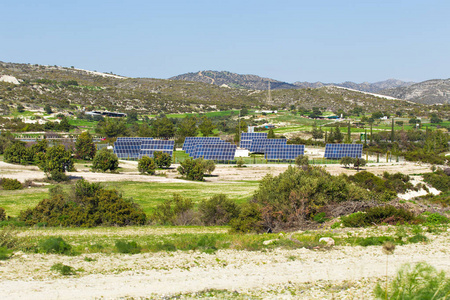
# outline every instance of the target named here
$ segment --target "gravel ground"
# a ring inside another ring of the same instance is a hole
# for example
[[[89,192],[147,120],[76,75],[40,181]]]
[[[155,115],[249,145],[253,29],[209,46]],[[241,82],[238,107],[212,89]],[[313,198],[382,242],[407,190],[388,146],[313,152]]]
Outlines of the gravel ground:
[[[146,253],[133,255],[117,254],[87,254],[72,256],[16,253],[12,259],[0,262],[0,266],[2,299],[73,299],[164,298],[170,296],[177,296],[181,298],[245,298],[304,299],[373,299],[372,291],[376,283],[382,281],[386,273],[386,257],[379,246],[361,247],[340,246],[327,250],[310,250],[303,248],[292,250],[278,249],[270,251],[250,251],[220,250],[213,254],[202,253],[197,251]],[[426,244],[410,244],[397,247],[394,254],[389,257],[388,275],[392,277],[402,264],[424,261],[441,270],[450,271],[450,245],[449,232],[444,232]],[[60,262],[79,270],[75,276],[63,276],[50,270],[51,266]]]

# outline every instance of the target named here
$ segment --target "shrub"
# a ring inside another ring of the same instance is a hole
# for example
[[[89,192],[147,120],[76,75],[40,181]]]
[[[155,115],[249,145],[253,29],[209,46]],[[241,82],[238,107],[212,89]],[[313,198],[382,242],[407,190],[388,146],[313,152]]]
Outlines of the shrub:
[[[235,202],[223,194],[213,195],[209,200],[205,200],[201,202],[198,207],[200,214],[200,218],[204,224],[209,225],[223,225],[228,224],[230,220],[239,216],[239,208]]]
[[[236,165],[239,169],[240,168],[245,166],[245,162],[243,158],[241,157],[239,157],[236,161]]]
[[[163,151],[155,151],[153,157],[154,155],[154,160],[158,168],[168,168],[171,166],[172,162],[172,158],[170,155],[170,154],[162,152]]]
[[[374,237],[358,238],[356,241],[357,244],[364,247],[371,246],[375,246],[382,245],[386,242],[393,242],[394,240],[392,237],[382,236],[378,237]]]
[[[203,168],[203,172],[206,173],[208,173],[210,175],[215,169],[215,165],[214,161],[210,160],[200,159]]]
[[[365,213],[360,211],[361,212],[356,212],[346,216],[341,216],[341,221],[344,227],[362,227],[367,226],[366,224],[366,220]]]
[[[325,212],[321,212],[314,215],[313,220],[319,223],[325,223],[323,222],[327,221],[326,214]]]
[[[387,204],[386,206],[382,206],[374,207],[368,209],[364,212],[358,212],[345,216],[341,217],[342,224],[346,227],[364,227],[384,223],[392,224],[393,225],[398,224],[402,224],[415,221],[416,219],[413,213],[402,208],[396,208]]]
[[[51,268],[52,271],[55,271],[59,273],[64,276],[73,275],[77,274],[76,273],[75,269],[73,267],[59,263],[55,263]]]
[[[378,299],[385,299],[387,294],[387,299],[402,299],[406,300],[411,299],[447,299],[450,292],[450,280],[446,275],[444,271],[439,272],[432,266],[424,262],[421,262],[413,266],[409,264],[406,264],[401,267],[387,291],[378,283],[373,292]]]
[[[196,159],[194,160],[190,158],[188,158],[181,162],[180,165],[177,170],[185,178],[190,180],[203,181],[204,171],[202,163],[200,159]]]
[[[94,171],[98,171],[105,172],[109,170],[110,171],[114,171],[118,169],[119,161],[118,162],[118,157],[110,150],[106,148],[104,148],[99,151],[98,151],[94,157],[93,161],[92,168]]]
[[[52,190],[51,199],[43,199],[35,208],[22,211],[19,216],[19,221],[24,221],[26,225],[36,225],[43,222],[49,226],[81,226],[88,227],[104,225],[115,226],[138,225],[146,224],[146,216],[140,207],[131,201],[125,199],[115,190],[106,190],[94,183],[89,183],[83,180],[79,180],[76,184],[76,188],[67,195],[63,194],[59,191]]]
[[[347,168],[352,164],[354,159],[351,157],[345,156],[347,157],[342,157],[340,160],[340,164],[344,166],[346,168]]]
[[[6,215],[5,210],[4,208],[0,207],[0,221],[4,221],[6,219]]]
[[[445,224],[449,222],[449,219],[446,217],[438,213],[430,213],[432,214],[428,214],[425,221],[426,224],[438,225]]]
[[[147,156],[143,156],[138,162],[138,171],[143,174],[148,174],[153,175],[155,174],[156,166],[155,161],[154,159]]]
[[[18,240],[17,235],[15,230],[9,226],[6,226],[1,229],[0,230],[0,247],[5,247],[10,249],[16,247],[18,244]]]
[[[231,228],[231,232],[240,233],[245,233],[256,232],[258,233],[263,231],[262,220],[262,215],[260,209],[256,203],[247,203],[241,206],[240,211],[238,217],[231,220],[230,223]]]
[[[57,182],[61,182],[70,180],[69,176],[68,176],[63,172],[62,172],[59,170],[53,170],[49,172],[48,177],[48,178]]]
[[[9,259],[12,252],[12,251],[5,247],[0,247],[0,260],[4,260]]]
[[[40,248],[42,252],[49,254],[49,253],[60,254],[70,254],[72,247],[67,243],[60,237],[50,237],[46,239],[39,242],[39,248]]]
[[[22,189],[23,187],[21,183],[16,179],[5,178],[1,178],[0,180],[2,188],[5,190],[13,190]]]
[[[408,237],[408,241],[411,243],[426,242],[428,241],[428,238],[425,236],[421,234],[417,234],[409,238]]]
[[[443,192],[445,192],[450,191],[450,176],[445,173],[445,172],[441,170],[437,170],[436,172],[432,173],[428,173],[424,174],[424,181],[428,183],[435,188]]]
[[[258,203],[262,210],[262,215],[264,222],[264,227],[273,229],[278,226],[285,228],[302,225],[306,221],[310,220],[312,216],[319,212],[320,207],[333,203],[338,203],[346,201],[358,201],[368,199],[368,192],[365,190],[350,183],[342,177],[333,176],[324,169],[319,167],[299,168],[288,167],[286,171],[275,177],[269,174],[264,177],[261,181],[258,190],[254,193],[253,200]]]
[[[165,200],[163,203],[156,206],[154,214],[152,215],[152,219],[159,224],[182,225],[187,225],[193,223],[193,219],[189,217],[189,212],[193,210],[194,205],[191,199],[184,198],[178,194],[174,194],[172,199]],[[193,214],[190,215],[193,216]]]
[[[115,245],[119,253],[130,254],[136,254],[141,252],[142,247],[135,242],[136,241],[127,242],[123,240],[120,240],[116,241]]]

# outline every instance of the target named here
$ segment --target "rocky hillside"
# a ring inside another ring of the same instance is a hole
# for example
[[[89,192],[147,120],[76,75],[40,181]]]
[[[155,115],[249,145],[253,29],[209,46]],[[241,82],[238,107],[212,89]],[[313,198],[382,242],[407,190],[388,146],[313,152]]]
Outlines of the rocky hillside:
[[[434,80],[430,80],[419,83],[414,84],[406,87],[401,87],[384,90],[380,92],[382,94],[406,100],[412,101],[417,103],[430,104],[450,104],[450,79],[436,79]]]
[[[375,93],[381,90],[392,88],[408,86],[414,83],[393,79],[372,83],[365,82],[360,84],[352,82],[334,83],[312,82],[296,82],[292,84],[290,83],[278,81],[273,79],[260,77],[256,75],[244,75],[223,71],[200,71],[195,73],[188,73],[172,77],[169,79],[176,80],[181,80],[208,83],[221,86],[227,86],[233,88],[238,88],[258,90],[267,90],[270,82],[270,87],[272,90],[281,89],[314,88],[319,88],[325,86],[338,86],[367,92]]]
[[[128,78],[113,74],[109,74],[63,67],[8,63],[0,63],[0,114],[10,114],[20,102],[28,109],[42,109],[46,103],[56,110],[70,110],[75,111],[83,108],[102,109],[125,112],[134,110],[143,114],[194,112],[213,111],[244,107],[253,108],[311,108],[316,106],[326,110],[336,111],[340,109],[347,111],[359,106],[367,112],[382,111],[391,111],[395,108],[405,111],[428,111],[427,107],[410,103],[405,101],[390,100],[358,92],[333,87],[311,88],[276,88],[288,84],[271,80],[272,94],[270,100],[267,91],[262,89],[232,88],[215,84],[216,79],[203,72],[201,77],[209,82],[200,82],[170,79]],[[258,83],[257,76],[249,75],[239,75],[246,77],[248,82]],[[229,78],[234,76],[229,72]],[[259,81],[261,85],[265,82]]]
[[[297,88],[295,85],[268,78],[264,78],[256,75],[244,75],[223,71],[201,71],[194,73],[187,73],[169,78],[172,80],[179,80],[208,83],[220,86],[226,86],[232,88],[237,88],[259,90],[267,90],[270,82],[270,88],[274,90],[279,89],[290,89]]]

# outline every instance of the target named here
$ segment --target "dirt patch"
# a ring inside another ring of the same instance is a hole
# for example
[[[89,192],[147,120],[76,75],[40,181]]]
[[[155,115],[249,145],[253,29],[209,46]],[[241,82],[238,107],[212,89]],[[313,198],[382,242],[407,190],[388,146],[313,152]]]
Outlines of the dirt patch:
[[[371,292],[376,282],[386,275],[386,257],[379,246],[361,247],[340,246],[327,251],[308,250],[304,248],[293,250],[251,251],[222,250],[209,254],[194,251],[169,253],[163,252],[132,255],[114,254],[89,254],[71,257],[67,256],[17,253],[12,259],[0,262],[2,299],[88,299],[101,298],[114,299],[132,297],[160,297],[183,293],[194,293],[208,289],[223,289],[231,292],[244,293],[265,298],[272,298],[280,293],[284,294],[286,287],[292,290],[282,299],[349,299],[350,292],[354,299],[373,299]],[[450,245],[449,232],[436,237],[428,244],[413,244],[397,247],[394,254],[390,256],[388,273],[391,278],[402,264],[424,261],[441,270],[450,271],[450,257],[448,253]],[[77,275],[65,277],[49,270],[52,265],[61,262],[79,270]],[[305,285],[309,285],[309,290],[301,290]],[[90,262],[84,259],[89,256]]]

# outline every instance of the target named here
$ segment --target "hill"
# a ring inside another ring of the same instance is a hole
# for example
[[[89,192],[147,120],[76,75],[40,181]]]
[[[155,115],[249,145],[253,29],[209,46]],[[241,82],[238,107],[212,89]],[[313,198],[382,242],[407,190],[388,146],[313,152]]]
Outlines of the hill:
[[[380,91],[381,94],[390,96],[419,103],[428,104],[450,104],[450,79],[434,79],[414,84],[409,86],[393,88]]]
[[[303,82],[297,82],[293,83],[298,87],[305,88],[309,87],[310,88],[316,88],[324,86],[337,86],[366,92],[373,93],[377,93],[382,90],[392,88],[408,86],[414,84],[413,82],[405,82],[400,80],[394,79],[388,79],[388,80],[371,83],[366,82],[360,83],[356,83],[348,81],[341,83],[327,83],[317,82],[313,83]]]
[[[233,88],[238,88],[258,90],[267,90],[270,82],[270,86],[271,90],[284,89],[311,88],[319,88],[325,86],[338,86],[366,92],[375,93],[381,90],[392,88],[408,86],[414,83],[412,82],[406,82],[395,79],[390,79],[383,81],[372,83],[365,82],[360,84],[352,82],[334,83],[330,83],[316,82],[312,83],[308,82],[299,82],[289,83],[276,80],[275,79],[265,78],[255,75],[244,75],[223,71],[209,71],[201,71],[193,73],[188,73],[172,77],[169,79],[176,80],[180,80],[196,82],[202,82],[222,86],[224,85]]]
[[[271,80],[271,85],[274,89],[269,100],[267,91],[250,89],[223,87],[217,84],[220,76],[212,77],[202,72],[203,80],[209,80],[209,83],[181,80],[145,78],[129,78],[117,75],[56,66],[48,66],[0,62],[0,83],[0,113],[9,114],[20,102],[28,109],[42,110],[44,105],[48,104],[57,110],[79,110],[84,107],[94,109],[104,109],[112,111],[136,111],[141,114],[199,112],[223,110],[242,107],[255,108],[275,107],[279,108],[305,108],[320,107],[327,110],[336,111],[340,109],[347,111],[359,106],[367,112],[382,111],[391,111],[395,108],[404,110],[427,111],[428,108],[403,101],[385,99],[364,93],[331,87],[324,87],[316,89],[308,88],[279,88],[288,84]],[[247,78],[247,82],[254,82],[255,86],[268,83],[253,75],[241,75],[237,77],[230,73],[223,72],[223,78]],[[215,84],[211,84],[212,78]]]
[[[243,75],[229,72],[225,71],[201,71],[194,73],[188,73],[176,76],[170,78],[168,79],[175,80],[180,80],[197,82],[201,82],[213,84],[220,86],[226,85],[231,88],[238,88],[258,90],[267,90],[270,81],[270,88],[274,90],[277,89],[289,89],[298,88],[293,84],[283,82],[268,78],[264,78],[256,75]]]

